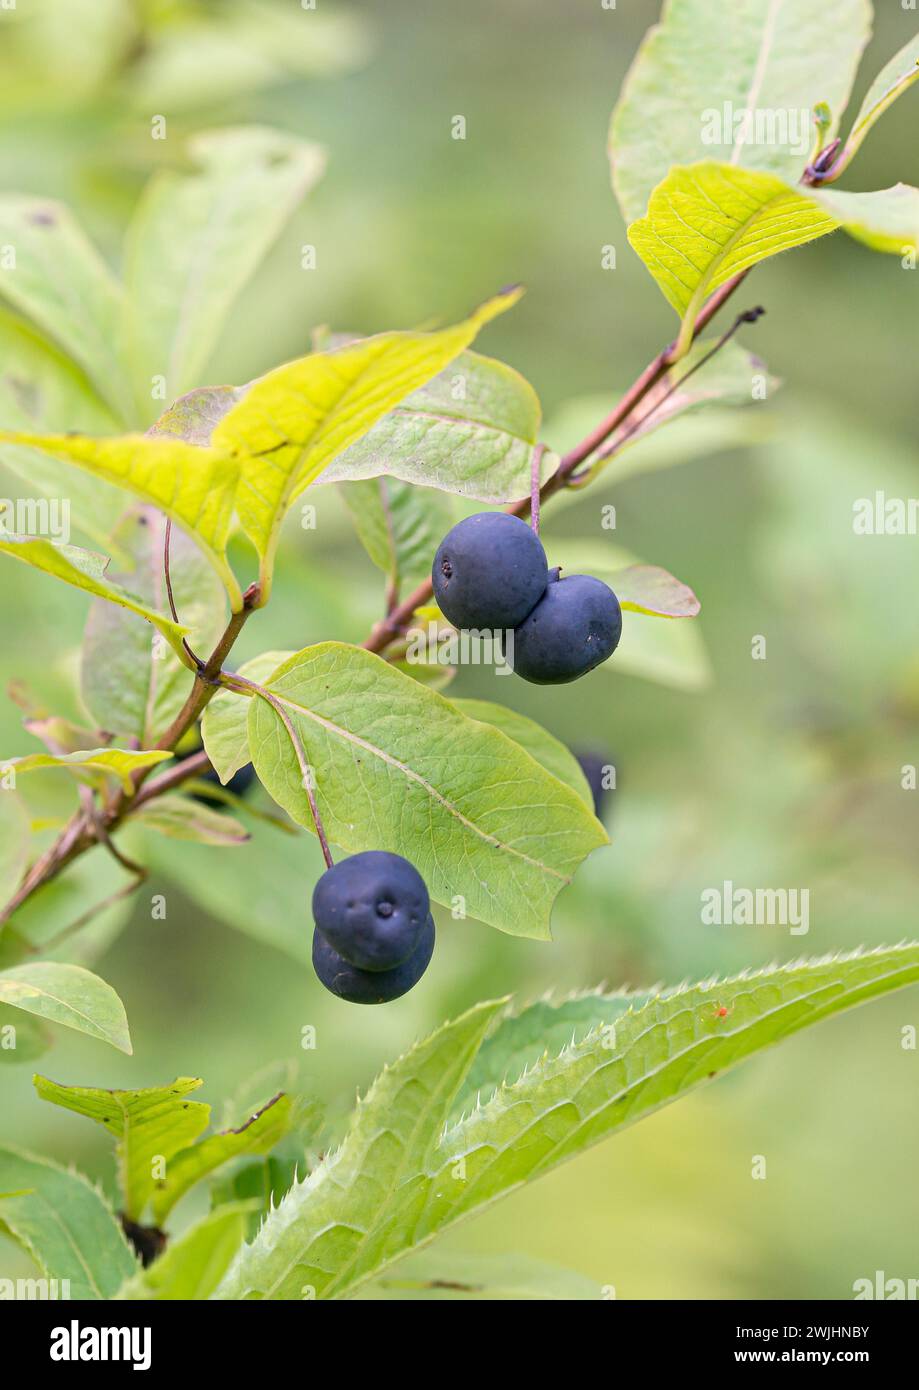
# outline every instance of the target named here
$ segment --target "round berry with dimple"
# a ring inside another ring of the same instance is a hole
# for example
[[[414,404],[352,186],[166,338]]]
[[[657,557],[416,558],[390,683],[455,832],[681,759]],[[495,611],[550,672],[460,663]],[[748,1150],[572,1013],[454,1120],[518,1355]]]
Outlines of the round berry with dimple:
[[[437,551],[432,568],[432,587],[439,607],[449,622],[459,629],[499,630],[510,629],[522,621],[542,596],[548,579],[548,565],[542,544],[532,529],[518,517],[501,511],[478,513],[459,522],[444,538]]]
[[[398,854],[376,850],[362,852],[339,861],[325,872],[316,884],[312,903],[315,925],[330,946],[344,961],[361,970],[371,972],[389,971],[405,963],[417,949],[428,920],[430,903],[427,887],[414,865]]]

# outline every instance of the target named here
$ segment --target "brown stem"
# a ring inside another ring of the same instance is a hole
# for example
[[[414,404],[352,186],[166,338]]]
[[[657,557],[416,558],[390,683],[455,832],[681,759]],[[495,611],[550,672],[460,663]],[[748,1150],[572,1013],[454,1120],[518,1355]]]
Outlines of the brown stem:
[[[91,822],[97,840],[122,867],[142,881],[147,877],[147,870],[120,851],[109,834],[104,815],[97,806],[90,788],[83,786],[80,791],[80,797],[87,819]]]
[[[258,584],[253,584],[245,593],[242,609],[232,614],[226,629],[205,664],[199,667],[190,693],[182,710],[156,745],[157,749],[172,750],[187,730],[195,723],[218,688],[218,679],[223,665],[250,614],[258,605],[260,593]],[[56,877],[74,860],[100,841],[99,828],[84,807],[71,818],[52,846],[31,866],[16,892],[0,911],[0,927],[42,886]],[[120,791],[108,807],[99,813],[105,833],[110,834],[140,801],[140,788],[150,770],[145,768],[133,776],[135,796]],[[164,791],[163,780],[171,774],[165,774],[157,780]]]
[[[172,766],[165,772],[147,782],[138,792],[132,802],[131,808],[132,812],[148,802],[170,791],[188,780],[192,779],[212,767],[207,753],[202,749]]]
[[[648,365],[610,413],[577,445],[562,457],[558,469],[539,490],[539,502],[543,503],[572,480],[572,474],[624,423],[671,366],[676,346],[675,340],[659,353]],[[392,642],[404,634],[418,608],[430,602],[433,591],[431,581],[427,579],[411,594],[388,613],[383,621],[377,624],[363,645],[368,650],[379,654],[385,652]],[[700,311],[693,330],[693,340],[700,334],[749,273],[748,269],[735,275],[710,296]],[[528,497],[505,508],[512,515],[525,516],[532,507],[532,499]]]
[[[760,306],[738,315],[729,329],[727,329],[704,356],[671,384],[641,416],[631,420],[627,429],[618,434],[596,453],[593,463],[608,459],[617,452],[639,431],[647,424],[651,417],[659,411],[662,405],[696,373],[718,354],[721,350],[735,335],[742,325],[755,323],[766,311]]]

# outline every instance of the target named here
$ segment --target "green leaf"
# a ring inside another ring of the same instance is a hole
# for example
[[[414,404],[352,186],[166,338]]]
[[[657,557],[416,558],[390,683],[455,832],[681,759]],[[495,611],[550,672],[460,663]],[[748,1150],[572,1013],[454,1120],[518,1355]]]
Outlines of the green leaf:
[[[391,477],[380,477],[346,484],[342,488],[342,494],[360,540],[374,564],[386,575],[390,593],[396,595],[409,593],[424,579],[430,576],[432,558],[441,540],[456,520],[450,499],[434,489],[409,485]]]
[[[683,320],[676,350],[681,358],[689,349],[697,316],[708,296],[735,275],[770,256],[801,245],[835,230],[840,222],[812,196],[803,194],[772,174],[757,172],[704,160],[688,167],[674,167],[652,194],[646,215],[629,227],[629,241]]]
[[[396,1270],[367,1286],[358,1296],[358,1300],[439,1301],[585,1301],[602,1299],[601,1286],[594,1281],[569,1269],[528,1256],[446,1253],[425,1251],[401,1262]]]
[[[330,842],[350,851],[379,848],[403,854],[419,867],[434,900],[449,905],[462,894],[467,913],[512,934],[548,938],[551,904],[588,852],[607,841],[606,833],[581,799],[500,731],[461,715],[447,700],[360,648],[325,642],[295,655],[271,678],[267,689],[280,701],[302,741],[316,784],[316,797]],[[299,823],[312,829],[312,819],[295,750],[278,714],[261,696],[250,700],[249,745],[256,772],[273,798]]]
[[[701,604],[692,590],[662,567],[643,563],[626,551],[615,545],[566,540],[546,544],[553,565],[563,565],[563,571],[592,574],[610,586],[616,594],[624,611],[669,618],[692,618],[701,611]]]
[[[227,783],[237,771],[250,762],[248,731],[249,700],[245,697],[231,690],[220,690],[209,703],[205,710],[201,725],[202,740],[209,759],[223,784]],[[295,653],[288,651],[268,651],[242,664],[238,670],[238,674],[259,684],[264,684],[274,672]]]
[[[15,264],[0,268],[0,294],[49,335],[83,368],[100,394],[122,420],[129,411],[129,389],[122,363],[123,292],[68,210],[59,203],[24,195],[0,195],[0,242],[15,249]]]
[[[919,249],[919,189],[901,183],[887,189],[870,192],[848,192],[831,187],[813,190],[813,198],[836,219],[849,235],[878,252],[902,256]]]
[[[193,1185],[230,1160],[247,1155],[267,1154],[290,1131],[294,1116],[293,1102],[289,1096],[281,1094],[276,1096],[264,1107],[237,1129],[211,1135],[199,1143],[184,1149],[170,1160],[164,1179],[156,1183],[151,1207],[154,1220],[160,1225],[175,1205]]]
[[[235,608],[241,604],[238,586],[228,567],[225,553],[233,512],[238,473],[237,463],[218,450],[192,445],[171,436],[133,435],[99,439],[84,435],[49,435],[0,430],[0,441],[30,446],[70,463],[131,492],[165,512],[197,539],[227,588]]]
[[[609,147],[615,190],[627,224],[644,213],[652,190],[674,166],[694,162],[704,150],[714,160],[774,174],[794,183],[804,170],[813,136],[810,114],[814,105],[825,101],[833,114],[827,137],[833,134],[850,92],[862,49],[870,35],[871,7],[867,0],[838,0],[829,25],[824,0],[751,0],[726,6],[713,6],[706,0],[667,0],[660,23],[648,31],[624,83],[612,121]],[[754,113],[752,122],[743,122],[747,111]],[[729,119],[725,121],[725,103],[730,103]]]
[[[220,1298],[296,1298],[308,1284],[323,1298],[349,1296],[400,1258],[420,1248],[457,1222],[754,1054],[826,1017],[919,980],[919,943],[769,967],[731,979],[670,990],[618,1015],[609,1029],[604,996],[598,996],[597,1026],[553,1055],[538,1061],[474,1112],[433,1139],[428,1125],[417,1143],[405,1138],[423,1127],[416,1110],[430,1101],[427,1067],[454,1040],[455,1063],[443,1087],[454,1096],[470,1071],[486,1030],[469,1046],[469,1023],[477,1011],[445,1027],[385,1071],[359,1106],[342,1148],[293,1189],[239,1254],[215,1294]],[[495,1017],[498,1005],[486,1006],[486,1023]],[[406,1115],[405,1097],[412,1095],[414,1110]]]
[[[328,466],[322,477],[323,483],[334,481],[350,482],[386,474],[407,482],[493,503],[505,503],[529,493],[533,449],[540,435],[541,407],[533,387],[510,366],[468,350],[387,414]],[[542,475],[544,481],[558,464],[549,453],[542,458]]]
[[[213,846],[230,847],[246,843],[250,838],[249,831],[224,811],[215,810],[188,797],[170,794],[160,796],[143,804],[131,817],[132,824],[137,824],[172,839],[187,840]]]
[[[239,1129],[281,1092],[291,1093],[297,1090],[300,1065],[298,1059],[286,1058],[269,1063],[241,1081],[225,1099],[221,1105],[219,1122],[222,1129]],[[321,1117],[321,1108],[317,1102],[311,1101],[308,1107],[316,1125]]]
[[[132,774],[140,770],[151,767],[172,757],[171,753],[160,750],[138,751],[104,748],[100,748],[61,755],[36,753],[0,762],[0,775],[12,768],[17,776],[24,772],[54,768],[64,768],[76,771],[97,772],[118,777],[126,793],[133,790]]]
[[[197,388],[176,399],[159,417],[149,432],[157,436],[177,439],[205,448],[210,445],[214,429],[230,408],[243,398],[247,387],[219,386]]]
[[[451,1122],[456,1123],[475,1108],[489,1101],[501,1087],[513,1085],[533,1067],[562,1052],[566,1047],[579,1043],[590,1033],[603,1027],[607,1041],[613,1035],[617,1021],[628,1012],[644,1005],[651,996],[624,991],[612,993],[592,991],[557,1000],[541,999],[518,1012],[505,1015],[483,1043],[458,1093],[451,1111]]]
[[[673,1100],[745,1058],[826,1017],[919,979],[919,945],[910,945],[774,966],[728,980],[670,991],[617,1018],[612,1037],[603,1024],[575,1044],[531,1068],[516,1083],[501,1090],[486,1104],[445,1134],[438,1161],[428,1169],[432,1202],[427,1211],[428,1230],[446,1225],[523,1182],[528,1181]],[[465,1161],[466,1180],[463,1184],[444,1179],[460,1157]]]
[[[263,561],[263,601],[267,596],[281,522],[292,503],[338,455],[363,436],[381,417],[435,375],[470,344],[481,327],[514,304],[522,292],[515,288],[486,301],[465,322],[448,329],[426,333],[398,332],[379,335],[329,353],[315,353],[280,367],[253,383],[213,430],[212,441],[218,451],[228,452],[240,461],[241,473],[237,504],[240,521]]]
[[[211,1109],[207,1104],[186,1100],[187,1095],[203,1084],[199,1078],[179,1077],[172,1084],[136,1090],[108,1090],[61,1085],[36,1074],[34,1084],[40,1098],[94,1120],[115,1137],[119,1184],[127,1217],[138,1222],[156,1187],[157,1170],[198,1137],[207,1125]]]
[[[192,678],[187,665],[162,644],[152,642],[150,633],[129,610],[99,601],[91,606],[81,652],[81,695],[98,728],[121,738],[135,737],[142,747],[153,747],[180,711],[190,691]],[[226,625],[223,585],[196,544],[183,531],[173,527],[170,540],[170,575],[175,603],[192,650],[206,660]],[[160,511],[140,503],[129,510],[114,533],[115,545],[135,564],[132,572],[112,577],[137,594],[152,610],[163,611],[169,603],[164,574],[165,519]]]
[[[477,699],[454,699],[450,702],[456,710],[472,719],[494,726],[520,746],[554,777],[568,785],[590,808],[594,804],[589,785],[578,761],[565,745],[553,736],[534,720],[496,703]]]
[[[260,127],[239,127],[199,134],[190,142],[189,151],[195,170],[189,174],[166,170],[156,175],[143,195],[127,235],[126,280],[138,401],[150,403],[152,377],[164,376],[169,400],[200,382],[236,298],[305,194],[320,177],[326,160],[318,146],[279,131]]]
[[[620,601],[623,610],[671,618],[684,618],[697,616],[701,608],[698,598],[690,588],[659,566],[636,564],[610,575],[609,582]]]
[[[868,133],[878,119],[909,86],[919,78],[919,35],[914,35],[882,69],[871,85],[863,100],[848,137],[841,157],[847,167]]]
[[[21,965],[0,971],[0,1001],[56,1024],[68,1027],[104,1042],[129,1055],[132,1049],[124,1006],[112,987],[95,975],[79,966],[42,961]]]
[[[104,577],[108,558],[73,546],[58,546],[42,538],[11,536],[0,529],[0,551],[108,602],[121,606],[152,624],[163,636],[174,651],[180,652],[184,628],[142,602]]]
[[[303,1182],[297,1184],[261,1228],[272,1232],[270,1243],[261,1234],[239,1254],[216,1292],[217,1298],[303,1298],[310,1289],[320,1298],[349,1290],[405,1249],[406,1235],[422,1216],[427,1185],[422,1176],[436,1153],[453,1098],[503,1000],[480,1004],[411,1049],[400,1061],[380,1075],[359,1105],[344,1144]]]
[[[69,1297],[74,1300],[111,1299],[125,1280],[137,1270],[137,1264],[118,1223],[102,1193],[77,1171],[64,1169],[44,1158],[4,1145],[0,1147],[0,1191],[18,1191],[24,1194],[0,1200],[0,1230],[6,1230],[31,1255],[47,1278],[69,1281]]]
[[[20,882],[28,862],[31,833],[30,819],[20,798],[9,789],[0,791],[0,903],[6,902],[14,893]]]
[[[316,1151],[323,1122],[323,1107],[314,1097],[297,1095],[294,1100],[290,1130],[272,1149],[256,1158],[240,1160],[223,1169],[211,1182],[211,1207],[244,1200],[253,1206],[247,1222],[247,1239],[255,1234],[265,1215],[278,1204],[297,1178],[305,1175],[320,1159]],[[263,1068],[239,1088],[223,1105],[221,1117],[221,1126],[238,1128],[265,1107],[266,1102],[280,1091],[295,1092],[298,1082],[298,1064],[286,1060]]]
[[[113,1297],[122,1301],[157,1300],[205,1301],[209,1299],[244,1239],[252,1203],[240,1202],[226,1205],[200,1219],[165,1249],[149,1268],[139,1271],[122,1286]]]

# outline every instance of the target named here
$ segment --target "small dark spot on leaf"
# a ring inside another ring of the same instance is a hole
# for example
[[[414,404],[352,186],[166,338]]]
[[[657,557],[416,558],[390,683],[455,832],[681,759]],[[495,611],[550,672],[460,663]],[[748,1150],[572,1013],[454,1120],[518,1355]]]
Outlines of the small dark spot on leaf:
[[[53,213],[47,210],[39,210],[28,215],[27,219],[32,225],[47,226],[52,226],[56,224],[56,219]]]

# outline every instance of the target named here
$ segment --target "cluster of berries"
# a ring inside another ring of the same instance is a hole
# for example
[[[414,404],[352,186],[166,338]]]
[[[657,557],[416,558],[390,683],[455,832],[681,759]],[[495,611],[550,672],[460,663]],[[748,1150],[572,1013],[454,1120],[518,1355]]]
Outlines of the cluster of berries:
[[[482,512],[466,518],[451,529],[438,548],[432,570],[433,591],[441,611],[451,624],[462,630],[513,632],[513,641],[505,645],[505,655],[515,673],[536,684],[564,683],[579,678],[609,658],[619,643],[622,626],[621,608],[615,593],[602,581],[586,574],[560,578],[560,569],[549,569],[545,552],[537,533],[519,518],[506,512]]]

